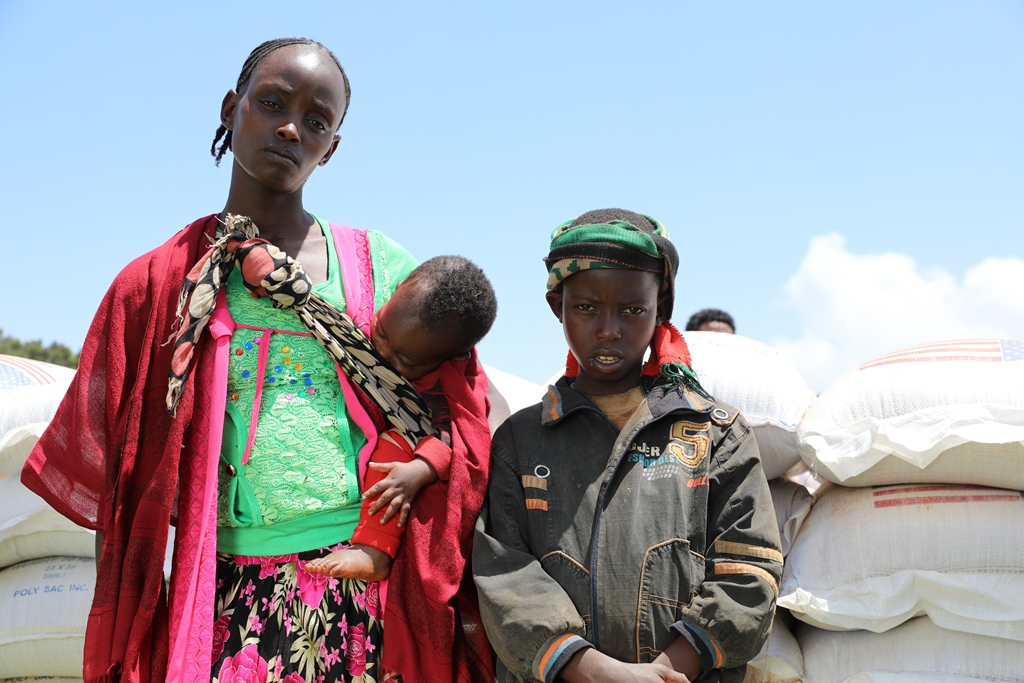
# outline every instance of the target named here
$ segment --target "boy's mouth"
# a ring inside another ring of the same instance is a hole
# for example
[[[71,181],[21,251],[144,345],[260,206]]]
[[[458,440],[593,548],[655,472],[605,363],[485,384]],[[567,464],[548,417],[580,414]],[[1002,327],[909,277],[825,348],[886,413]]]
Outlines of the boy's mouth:
[[[595,354],[590,357],[591,364],[596,367],[601,368],[609,368],[618,364],[622,361],[621,356],[617,355],[608,354]]]

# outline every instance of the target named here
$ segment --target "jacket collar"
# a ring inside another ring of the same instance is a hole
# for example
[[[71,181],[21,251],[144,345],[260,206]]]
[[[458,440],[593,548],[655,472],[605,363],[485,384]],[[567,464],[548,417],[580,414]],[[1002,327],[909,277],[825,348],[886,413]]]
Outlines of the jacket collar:
[[[568,414],[581,410],[597,410],[596,406],[584,395],[573,389],[571,385],[575,378],[562,376],[554,385],[549,385],[541,402],[541,425],[550,426],[560,423]],[[654,388],[648,397],[652,418],[656,419],[668,413],[680,410],[686,410],[697,413],[710,413],[717,407],[713,401],[696,394],[684,386],[671,387],[659,386]]]

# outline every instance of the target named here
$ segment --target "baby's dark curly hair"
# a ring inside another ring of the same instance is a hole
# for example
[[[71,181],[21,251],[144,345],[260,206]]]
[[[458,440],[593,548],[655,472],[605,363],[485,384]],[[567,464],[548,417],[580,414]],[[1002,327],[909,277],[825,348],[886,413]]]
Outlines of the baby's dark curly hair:
[[[425,285],[420,316],[422,322],[433,331],[441,325],[455,336],[456,345],[464,351],[469,351],[488,333],[496,317],[497,301],[493,287],[483,271],[475,264],[461,256],[438,256],[425,261],[408,276]]]

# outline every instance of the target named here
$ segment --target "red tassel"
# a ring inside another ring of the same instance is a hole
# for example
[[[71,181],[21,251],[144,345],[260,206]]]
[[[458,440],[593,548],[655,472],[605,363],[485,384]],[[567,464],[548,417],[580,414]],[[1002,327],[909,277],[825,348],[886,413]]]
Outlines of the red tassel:
[[[652,341],[652,353],[642,371],[643,376],[657,376],[660,372],[661,366],[668,364],[680,364],[690,367],[691,363],[690,353],[684,339],[676,327],[668,322],[664,322],[655,329]]]

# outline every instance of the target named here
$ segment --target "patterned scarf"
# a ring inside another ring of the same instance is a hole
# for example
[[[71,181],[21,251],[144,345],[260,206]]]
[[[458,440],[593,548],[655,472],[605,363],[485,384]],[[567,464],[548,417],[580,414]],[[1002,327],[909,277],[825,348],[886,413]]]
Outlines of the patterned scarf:
[[[228,214],[223,222],[224,226],[209,250],[195,265],[182,284],[177,305],[178,331],[172,335],[174,348],[166,400],[168,410],[174,415],[187,376],[192,371],[194,352],[201,334],[208,323],[221,287],[237,264],[248,290],[255,296],[268,296],[276,308],[290,308],[346,374],[386,416],[392,426],[412,442],[432,433],[430,413],[414,388],[379,356],[369,339],[351,318],[314,293],[310,283],[300,264],[270,243],[258,237],[258,229],[248,217]]]

